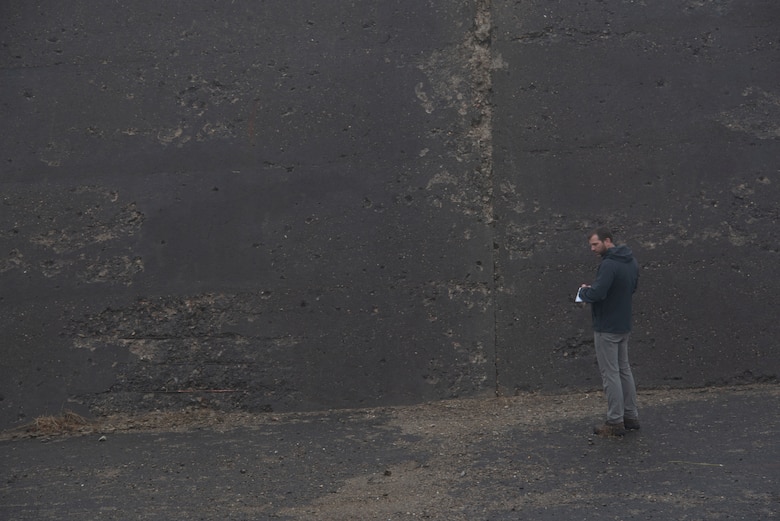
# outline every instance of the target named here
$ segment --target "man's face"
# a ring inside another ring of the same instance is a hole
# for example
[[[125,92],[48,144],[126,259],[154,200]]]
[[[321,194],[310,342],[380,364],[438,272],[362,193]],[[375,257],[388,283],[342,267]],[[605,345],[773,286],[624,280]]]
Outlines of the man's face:
[[[613,246],[611,239],[607,238],[605,240],[601,241],[596,233],[590,237],[589,241],[590,247],[592,252],[596,253],[597,255],[604,256],[608,249]]]

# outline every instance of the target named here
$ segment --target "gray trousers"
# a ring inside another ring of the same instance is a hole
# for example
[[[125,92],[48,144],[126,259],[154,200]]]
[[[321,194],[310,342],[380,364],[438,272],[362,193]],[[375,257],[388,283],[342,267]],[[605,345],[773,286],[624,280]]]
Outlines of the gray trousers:
[[[629,333],[622,334],[594,332],[595,348],[597,359],[608,404],[607,423],[621,423],[624,418],[638,419],[638,414],[635,383],[628,359],[628,343]]]

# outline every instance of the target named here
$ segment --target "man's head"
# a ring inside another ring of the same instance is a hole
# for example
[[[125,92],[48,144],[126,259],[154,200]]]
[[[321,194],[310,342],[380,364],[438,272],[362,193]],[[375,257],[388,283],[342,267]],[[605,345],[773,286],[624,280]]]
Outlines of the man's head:
[[[608,250],[614,246],[612,232],[607,228],[602,227],[594,230],[589,234],[589,242],[591,251],[601,256],[604,256]]]

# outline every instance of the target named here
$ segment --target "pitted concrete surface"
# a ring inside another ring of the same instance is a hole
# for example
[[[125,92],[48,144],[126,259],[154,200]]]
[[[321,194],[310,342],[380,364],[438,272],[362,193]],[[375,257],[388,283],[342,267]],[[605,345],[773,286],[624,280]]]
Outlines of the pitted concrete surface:
[[[778,83],[780,4],[771,0],[730,0],[659,2],[613,0],[597,1],[522,2],[494,0],[492,54],[502,66],[493,72],[493,157],[497,182],[495,198],[497,258],[502,283],[496,302],[498,384],[508,390],[589,386],[599,383],[591,368],[590,314],[566,304],[579,284],[592,282],[597,262],[585,247],[587,231],[603,224],[614,229],[617,241],[631,247],[641,267],[638,291],[634,298],[634,330],[631,342],[635,375],[646,384],[700,386],[777,378],[780,356],[773,299],[780,289],[772,271],[779,261],[778,227],[780,186],[775,158],[780,154],[780,93]]]
[[[47,520],[263,520],[267,519],[344,520],[397,520],[430,519],[453,521],[538,519],[543,520],[718,520],[771,521],[780,513],[780,446],[775,442],[780,423],[780,389],[776,384],[700,390],[640,391],[642,429],[617,440],[590,436],[590,425],[600,419],[604,404],[602,394],[526,395],[509,398],[445,401],[415,406],[272,415],[222,414],[197,409],[178,416],[159,413],[136,418],[114,417],[88,427],[81,435],[63,438],[15,439],[7,432],[0,443],[0,518],[8,521]]]
[[[0,323],[4,364],[0,365],[0,425],[9,426],[69,408],[86,415],[181,408],[203,398],[221,410],[286,411],[397,404],[495,392],[494,334],[491,291],[493,246],[489,226],[489,58],[484,4],[469,0],[342,3],[336,2],[98,2],[12,1],[0,3],[0,108],[3,120],[0,222]]]

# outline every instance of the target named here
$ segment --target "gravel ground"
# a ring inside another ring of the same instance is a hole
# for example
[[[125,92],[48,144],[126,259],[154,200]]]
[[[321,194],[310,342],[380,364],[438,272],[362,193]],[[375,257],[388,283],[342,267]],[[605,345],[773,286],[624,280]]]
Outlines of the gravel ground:
[[[616,440],[590,435],[592,425],[601,420],[605,404],[601,393],[554,395],[527,394],[514,397],[455,400],[413,406],[287,414],[226,414],[202,409],[137,416],[113,416],[75,425],[72,432],[61,434],[16,430],[0,434],[1,471],[0,520],[256,520],[260,519],[369,520],[437,519],[442,520],[591,520],[700,520],[741,519],[753,521],[777,519],[780,501],[780,447],[777,443],[779,385],[768,384],[739,387],[640,391],[642,430]]]

